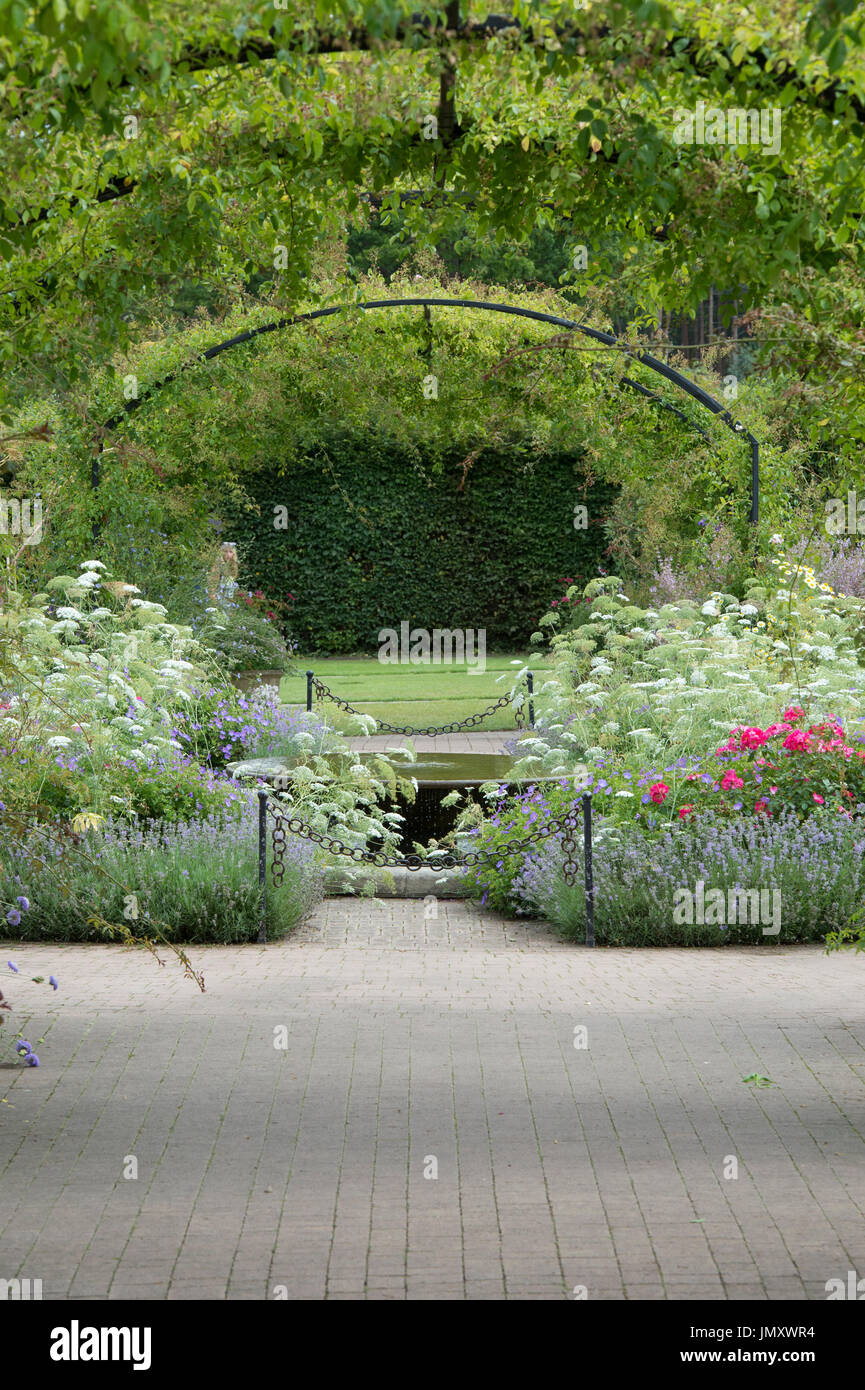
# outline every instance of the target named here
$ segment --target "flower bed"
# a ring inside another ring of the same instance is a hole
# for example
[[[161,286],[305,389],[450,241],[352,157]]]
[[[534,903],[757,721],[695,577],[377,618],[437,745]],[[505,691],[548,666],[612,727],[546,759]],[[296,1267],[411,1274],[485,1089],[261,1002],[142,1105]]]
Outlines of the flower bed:
[[[229,761],[278,756],[292,767],[283,791],[295,811],[321,833],[329,830],[354,847],[374,836],[388,848],[397,844],[400,818],[381,807],[395,779],[391,768],[361,767],[345,742],[315,714],[282,708],[275,689],[244,695],[232,687],[218,653],[190,629],[170,622],[165,606],[145,601],[136,586],[111,579],[100,561],[85,561],[78,576],[58,576],[38,595],[11,592],[0,614],[0,758],[4,767],[0,813],[0,904],[26,895],[32,908],[19,922],[7,916],[7,926],[28,939],[103,939],[111,935],[171,941],[241,941],[257,936],[259,921],[257,804],[226,770]],[[325,853],[289,835],[284,884],[268,894],[268,934],[279,935],[295,924],[320,893]]]
[[[171,941],[229,943],[256,940],[260,923],[256,798],[248,792],[237,792],[242,804],[239,814],[231,818],[215,816],[149,826],[117,822],[84,833],[75,847],[55,844],[47,848],[43,838],[35,834],[24,844],[0,846],[0,899],[13,900],[27,883],[31,908],[14,923],[8,920],[4,932],[12,940],[106,940],[106,933],[97,920],[124,922],[133,936],[153,936],[155,922]],[[290,932],[322,896],[325,869],[312,844],[288,836],[284,857],[285,875],[280,885],[267,884],[267,935],[272,939]],[[34,873],[34,860],[43,861]]]
[[[662,946],[784,943],[818,941],[847,926],[862,901],[865,890],[865,827],[842,818],[823,815],[800,821],[794,814],[740,821],[708,813],[692,834],[671,826],[654,835],[638,824],[596,824],[593,863],[596,939],[599,944],[619,946]],[[511,911],[545,917],[567,937],[582,939],[585,929],[585,901],[582,874],[582,846],[578,850],[580,876],[572,888],[563,881],[561,843],[548,839],[516,870],[507,889]],[[688,894],[705,910],[685,913],[680,907]],[[722,909],[713,913],[709,903]]]
[[[566,935],[581,936],[586,922],[583,883],[565,885],[560,836],[547,839],[530,855],[510,855],[507,844],[533,833],[544,822],[580,805],[574,789],[591,791],[595,816],[596,939],[601,943],[624,945],[722,944],[726,942],[808,941],[846,930],[858,912],[864,883],[862,854],[865,849],[865,731],[847,734],[838,720],[808,726],[802,706],[790,706],[768,727],[737,726],[719,748],[701,761],[683,756],[662,767],[628,768],[611,757],[598,756],[580,775],[509,798],[502,787],[483,823],[463,832],[472,849],[500,850],[500,858],[467,872],[467,886],[482,903],[503,911],[544,915]],[[719,921],[707,915],[676,920],[677,894],[705,896],[724,894],[724,910]],[[740,912],[735,893],[766,894],[761,904]]]

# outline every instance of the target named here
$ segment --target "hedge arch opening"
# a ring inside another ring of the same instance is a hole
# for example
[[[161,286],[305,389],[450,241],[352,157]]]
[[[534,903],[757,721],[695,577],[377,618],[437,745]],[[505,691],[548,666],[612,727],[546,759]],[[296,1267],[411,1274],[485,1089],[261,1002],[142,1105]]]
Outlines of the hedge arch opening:
[[[432,308],[459,308],[504,314],[549,324],[564,331],[580,333],[608,347],[619,351],[663,377],[723,422],[725,426],[748,442],[751,456],[750,524],[755,527],[759,520],[759,442],[730,412],[723,404],[679,371],[646,352],[640,352],[608,333],[560,316],[515,305],[456,298],[410,297],[364,301],[354,305],[336,305],[273,321],[238,334],[200,353],[175,371],[165,375],[139,396],[134,397],[103,424],[92,465],[91,484],[94,491],[100,486],[101,458],[106,436],[130,414],[195,365],[215,358],[229,350],[268,334],[356,309],[360,311],[414,307],[422,308],[427,316]],[[624,375],[619,383],[676,415],[708,438],[708,434],[682,411],[633,378]],[[94,519],[93,534],[98,537],[98,522]]]

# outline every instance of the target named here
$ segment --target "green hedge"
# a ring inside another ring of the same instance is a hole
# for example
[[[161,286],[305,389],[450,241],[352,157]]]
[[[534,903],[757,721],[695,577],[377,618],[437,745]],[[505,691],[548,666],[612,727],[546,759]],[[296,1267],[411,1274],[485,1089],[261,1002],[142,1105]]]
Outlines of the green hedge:
[[[292,632],[304,651],[327,653],[371,652],[378,647],[378,631],[407,621],[418,628],[486,628],[487,651],[524,647],[564,576],[585,583],[598,572],[605,544],[602,520],[617,491],[609,485],[586,486],[579,453],[548,455],[530,464],[520,452],[480,454],[466,473],[456,452],[435,475],[402,445],[372,434],[340,434],[317,443],[281,477],[277,466],[243,482],[260,511],[240,511],[233,502],[225,502],[226,534],[238,543],[245,583],[275,597],[295,596]],[[574,505],[586,505],[588,528],[574,529]],[[276,506],[288,508],[287,529],[276,529]]]

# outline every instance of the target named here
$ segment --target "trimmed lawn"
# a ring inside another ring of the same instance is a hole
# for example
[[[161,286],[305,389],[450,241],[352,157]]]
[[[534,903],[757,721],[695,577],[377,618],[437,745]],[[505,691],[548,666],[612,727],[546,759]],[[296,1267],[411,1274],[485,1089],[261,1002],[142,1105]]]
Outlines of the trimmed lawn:
[[[321,658],[300,662],[303,673],[308,668],[337,695],[358,710],[395,725],[437,726],[460,721],[485,709],[509,691],[514,673],[527,662],[536,673],[536,688],[548,664],[541,654],[521,657],[510,654],[487,655],[485,672],[476,672],[465,664],[423,665],[382,664],[374,657],[353,659]],[[279,692],[285,703],[306,704],[306,678],[304,674],[284,678]],[[476,726],[478,731],[515,730],[513,712],[505,707]],[[345,729],[351,721],[330,701],[316,701],[316,706],[336,728]]]

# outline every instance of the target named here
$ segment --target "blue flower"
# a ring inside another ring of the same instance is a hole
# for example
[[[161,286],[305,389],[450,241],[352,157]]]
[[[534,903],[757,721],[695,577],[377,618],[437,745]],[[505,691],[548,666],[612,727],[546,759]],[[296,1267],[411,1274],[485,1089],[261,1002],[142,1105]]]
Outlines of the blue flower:
[[[49,978],[49,983],[56,992],[58,988],[58,982],[55,976],[51,975]]]
[[[23,896],[18,896],[16,901],[21,909],[25,911],[29,910],[30,906],[29,900]]]
[[[8,966],[15,974],[19,973],[18,967],[14,965],[14,964],[11,960],[6,962]]]
[[[39,1056],[31,1051],[26,1058],[27,1065],[34,1067],[39,1067]]]
[[[21,914],[16,908],[10,908],[6,915],[6,919],[9,924],[13,926],[18,926],[21,921]]]
[[[26,1056],[30,1055],[32,1051],[31,1045],[27,1041],[22,1039],[16,1045],[16,1051],[19,1056],[23,1055]]]

